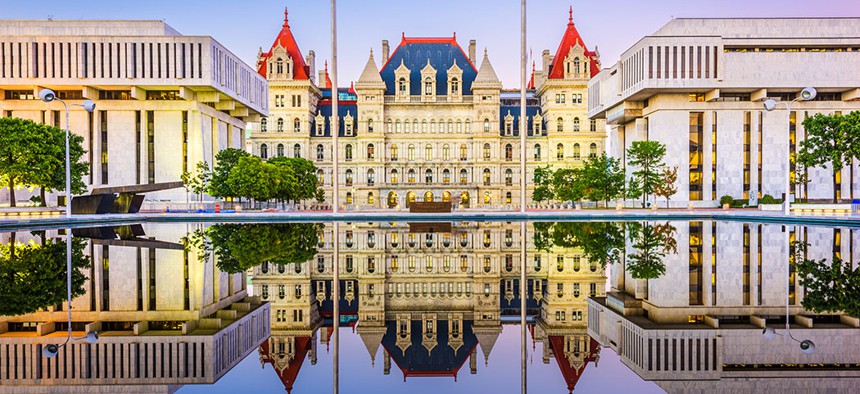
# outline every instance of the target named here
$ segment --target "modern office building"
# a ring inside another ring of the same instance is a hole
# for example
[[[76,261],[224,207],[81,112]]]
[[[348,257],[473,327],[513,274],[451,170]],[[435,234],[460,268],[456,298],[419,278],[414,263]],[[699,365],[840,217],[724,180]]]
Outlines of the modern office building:
[[[793,199],[828,199],[835,195],[842,199],[853,198],[857,190],[856,163],[836,174],[825,168],[807,168],[808,183],[797,182],[795,162],[789,163],[788,157],[794,157],[806,135],[802,121],[816,114],[846,113],[860,109],[860,18],[762,18],[736,19],[682,18],[672,20],[653,34],[644,37],[623,53],[616,64],[600,72],[589,83],[588,116],[609,124],[612,154],[626,162],[625,150],[634,141],[649,140],[661,142],[667,147],[666,166],[678,167],[678,193],[672,198],[674,206],[715,206],[723,194],[738,199],[756,199],[768,194],[780,199],[786,188],[786,177],[792,174],[790,192]],[[795,100],[804,87],[813,87],[819,92],[814,100],[795,102],[788,113],[783,104]],[[762,104],[767,98],[781,102],[774,112],[766,112]]]
[[[841,313],[814,313],[801,306],[807,291],[799,282],[794,259],[789,257],[789,242],[798,241],[808,243],[805,258],[830,260],[834,255],[852,263],[860,257],[855,245],[860,241],[857,231],[847,228],[789,228],[787,235],[779,225],[701,221],[669,223],[678,241],[674,251],[662,250],[658,258],[665,267],[665,274],[653,279],[633,279],[625,268],[649,251],[634,249],[629,241],[619,264],[612,267],[611,288],[604,297],[591,297],[588,301],[588,334],[602,346],[609,347],[619,355],[624,364],[645,380],[653,381],[667,392],[803,391],[851,392],[860,373],[860,360],[854,350],[860,342],[860,319]],[[810,339],[815,345],[813,353],[803,352],[799,344]],[[762,334],[765,327],[775,330],[773,339]],[[785,330],[786,319],[790,322],[791,336]]]
[[[243,149],[246,123],[268,114],[268,90],[266,80],[213,38],[206,36],[184,36],[162,21],[34,21],[0,20],[0,116],[23,118],[64,128],[84,137],[85,159],[90,163],[90,176],[84,179],[89,188],[179,181],[183,170],[193,171],[197,161],[207,161],[212,168],[215,154],[226,147]],[[90,114],[79,107],[72,107],[68,126],[62,104],[40,102],[38,92],[44,88],[54,89],[60,98],[72,104],[88,99],[96,102],[96,111]],[[167,200],[186,201],[186,192],[182,188],[148,194],[148,201]],[[23,189],[16,193],[16,200],[27,200],[32,194]],[[0,204],[8,203],[8,189],[0,189]]]
[[[337,325],[354,328],[369,352],[368,363],[383,362],[383,374],[389,374],[393,366],[400,369],[405,379],[420,376],[456,378],[460,373],[478,373],[481,357],[485,365],[492,362],[491,353],[504,325],[520,323],[520,242],[527,241],[526,286],[527,320],[534,340],[543,344],[542,361],[547,364],[554,357],[569,388],[573,389],[586,364],[596,360],[600,348],[586,335],[587,297],[604,297],[606,277],[600,263],[588,261],[579,249],[549,245],[539,250],[532,241],[534,234],[531,225],[523,235],[519,224],[487,223],[409,223],[389,224],[367,224],[340,225],[338,246],[333,244],[334,225],[328,224],[320,232],[318,253],[312,260],[293,266],[266,263],[254,269],[252,284],[254,294],[271,303],[272,337],[261,349],[261,362],[272,364],[289,391],[307,358],[313,366],[316,360],[318,342],[328,344],[334,326],[333,311],[334,301],[339,303],[340,318]],[[333,271],[339,268],[340,294],[334,294],[332,289]],[[334,260],[335,247],[338,253],[337,266]]]
[[[71,341],[53,358],[43,357],[42,348],[49,344],[61,344],[66,340],[69,325],[66,304],[47,306],[36,312],[17,316],[0,316],[0,357],[5,364],[0,370],[0,390],[7,392],[67,392],[78,391],[111,392],[120,381],[128,392],[174,392],[184,384],[212,384],[269,338],[269,304],[247,294],[245,273],[229,274],[221,271],[213,258],[205,257],[177,242],[191,230],[185,226],[136,225],[113,228],[75,229],[75,237],[88,238],[85,253],[91,260],[91,266],[82,270],[86,279],[83,285],[84,294],[73,299],[72,336],[81,337],[89,331],[99,332],[99,340],[92,345],[80,340]],[[28,233],[17,233],[14,240],[25,243],[41,241]],[[54,231],[47,231],[46,239],[63,238]],[[10,233],[2,233],[0,243],[10,242]]]
[[[575,166],[605,150],[605,134],[603,120],[586,120],[587,82],[600,68],[599,53],[589,50],[573,23],[572,11],[556,52],[542,51],[540,70],[533,70],[527,95],[528,175],[520,172],[519,90],[505,90],[490,61],[491,50],[478,51],[476,40],[471,40],[465,51],[455,37],[407,37],[404,33],[393,51],[385,39],[380,52],[370,54],[359,80],[338,89],[339,147],[331,147],[332,91],[327,62],[316,76],[315,52],[301,53],[285,11],[283,29],[269,49],[258,54],[257,71],[269,81],[270,115],[251,125],[251,152],[263,158],[283,156],[308,158],[320,169],[318,175],[331,202],[331,184],[336,180],[341,186],[338,204],[357,207],[406,207],[410,201],[450,201],[461,207],[518,205],[520,176],[527,176],[530,183],[536,166]],[[339,174],[332,175],[333,153],[339,153]]]

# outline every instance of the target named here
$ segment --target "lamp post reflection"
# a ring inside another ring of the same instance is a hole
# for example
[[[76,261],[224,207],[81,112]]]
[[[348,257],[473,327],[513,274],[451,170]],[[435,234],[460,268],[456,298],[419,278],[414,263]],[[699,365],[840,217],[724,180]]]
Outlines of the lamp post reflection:
[[[334,222],[333,227],[333,274],[332,289],[333,311],[333,325],[332,344],[334,349],[332,361],[333,365],[333,392],[337,394],[339,390],[339,338],[340,310],[339,305],[340,297],[339,274],[340,265],[339,262],[339,251],[340,247],[339,238],[339,232],[340,222]]]
[[[527,332],[526,314],[527,310],[526,299],[526,293],[527,283],[526,279],[527,241],[527,223],[523,220],[520,225],[520,287],[519,285],[521,308],[520,306],[521,363],[521,392],[525,394],[527,391]]]

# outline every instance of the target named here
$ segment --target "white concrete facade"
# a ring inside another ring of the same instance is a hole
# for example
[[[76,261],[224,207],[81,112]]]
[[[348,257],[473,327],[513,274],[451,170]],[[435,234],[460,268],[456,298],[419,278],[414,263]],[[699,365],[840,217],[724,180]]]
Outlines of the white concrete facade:
[[[675,206],[686,206],[689,201],[698,206],[716,206],[721,195],[755,199],[767,194],[780,198],[785,190],[789,122],[792,126],[792,156],[805,136],[802,121],[818,113],[846,113],[860,109],[860,18],[786,18],[781,19],[674,19],[652,35],[644,37],[624,53],[615,65],[602,71],[589,82],[589,118],[605,119],[611,130],[609,137],[613,155],[626,160],[624,150],[637,140],[655,140],[667,145],[666,166],[678,166],[678,192],[672,200]],[[795,199],[833,199],[833,172],[824,168],[812,168],[807,170],[811,181],[807,185],[795,184],[791,192]],[[818,96],[815,100],[793,104],[791,122],[782,104],[773,112],[765,112],[761,102],[769,98],[785,102],[793,99],[806,86],[817,88]],[[842,169],[838,185],[838,198],[854,198],[859,180],[855,165]],[[701,167],[701,197],[691,193],[691,171],[697,158]],[[700,143],[690,142],[690,115],[702,114]]]
[[[205,161],[213,166],[215,153],[227,147],[243,149],[245,124],[268,114],[268,82],[210,36],[183,36],[162,21],[0,21],[0,116],[12,116],[66,128],[62,104],[38,101],[38,90],[51,88],[72,105],[88,98],[96,102],[96,111],[91,116],[78,106],[71,110],[69,124],[71,131],[84,137],[85,160],[91,162],[90,175],[84,179],[89,188],[178,181],[183,170],[193,171],[196,162]],[[166,200],[184,201],[187,197],[183,188],[147,194],[147,201]],[[25,190],[17,190],[16,201],[26,200],[32,195]],[[8,188],[0,191],[0,205],[9,203]],[[56,196],[49,196],[50,206],[56,202]]]

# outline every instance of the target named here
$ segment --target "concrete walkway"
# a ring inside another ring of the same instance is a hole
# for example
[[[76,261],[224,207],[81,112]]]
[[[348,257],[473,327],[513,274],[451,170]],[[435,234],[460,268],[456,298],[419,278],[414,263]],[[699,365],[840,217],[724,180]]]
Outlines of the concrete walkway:
[[[130,214],[76,215],[69,219],[62,215],[42,216],[0,216],[0,230],[69,227],[86,227],[148,222],[253,222],[257,223],[274,222],[304,222],[341,221],[351,222],[410,221],[634,221],[652,220],[667,221],[714,220],[812,225],[860,227],[860,215],[834,214],[797,214],[785,215],[780,212],[765,212],[749,209],[734,209],[730,210],[710,209],[685,210],[681,209],[664,209],[656,211],[631,209],[619,210],[596,209],[573,211],[529,211],[525,213],[505,211],[469,211],[450,213],[433,213],[417,214],[405,212],[377,211],[346,212],[334,214],[329,211],[213,213],[148,213]]]

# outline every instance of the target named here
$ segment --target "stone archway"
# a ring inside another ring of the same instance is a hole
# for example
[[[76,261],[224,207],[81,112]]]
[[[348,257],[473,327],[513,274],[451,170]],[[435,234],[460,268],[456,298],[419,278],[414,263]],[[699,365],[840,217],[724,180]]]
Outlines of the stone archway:
[[[460,195],[460,206],[463,207],[468,208],[470,205],[470,197],[469,192],[465,191],[462,191]]]
[[[388,195],[387,200],[389,209],[390,208],[396,208],[398,204],[398,196],[396,192],[392,191],[388,193]]]
[[[424,202],[433,202],[434,198],[434,196],[432,192],[431,191],[427,191],[424,195]]]
[[[416,196],[415,192],[411,191],[407,193],[406,208],[409,208],[410,204],[416,201]]]

